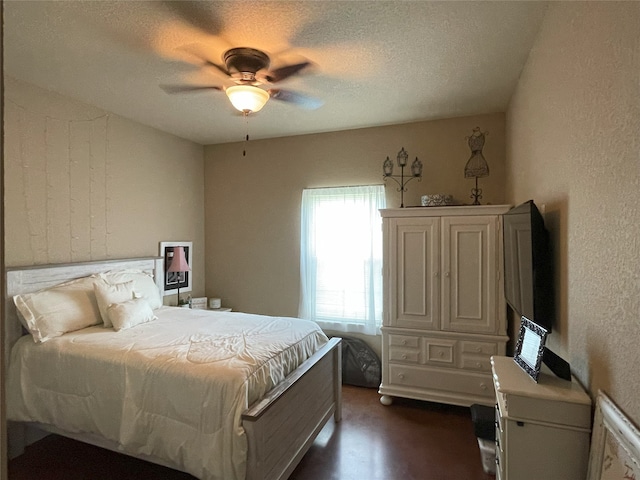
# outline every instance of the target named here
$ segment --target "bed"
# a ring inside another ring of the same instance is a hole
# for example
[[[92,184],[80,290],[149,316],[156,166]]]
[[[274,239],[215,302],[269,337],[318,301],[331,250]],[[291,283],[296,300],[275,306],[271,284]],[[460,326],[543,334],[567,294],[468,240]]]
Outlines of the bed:
[[[56,336],[36,345],[19,320],[13,299],[82,278],[116,272],[145,272],[153,276],[156,290],[162,291],[162,258],[143,258],[7,269],[5,324],[9,437],[9,457],[14,457],[45,432],[56,433],[183,471],[205,479],[287,479],[331,416],[337,423],[341,417],[341,351],[339,338],[327,339],[305,320],[187,309],[163,306],[153,309],[153,321],[125,328],[132,309],[119,316],[110,308],[115,330],[98,324]],[[51,406],[57,397],[63,398],[61,405]],[[221,376],[229,377],[230,384],[221,384]]]

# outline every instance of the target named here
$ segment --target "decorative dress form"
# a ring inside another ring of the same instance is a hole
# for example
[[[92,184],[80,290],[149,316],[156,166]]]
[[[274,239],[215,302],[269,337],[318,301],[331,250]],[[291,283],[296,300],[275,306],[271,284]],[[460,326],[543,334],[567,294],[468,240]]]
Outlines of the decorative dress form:
[[[477,177],[481,178],[489,175],[489,167],[482,153],[482,151],[485,141],[485,135],[489,132],[483,133],[481,132],[479,127],[473,128],[473,134],[468,137],[468,144],[472,154],[465,166],[465,178],[472,178]]]
[[[474,199],[473,205],[480,205],[479,199],[482,199],[482,189],[478,188],[478,178],[489,176],[489,167],[482,153],[482,149],[485,141],[485,136],[488,132],[482,133],[479,127],[475,127],[470,137],[467,137],[469,147],[472,153],[465,166],[465,178],[475,178],[475,188],[473,188],[470,198]]]

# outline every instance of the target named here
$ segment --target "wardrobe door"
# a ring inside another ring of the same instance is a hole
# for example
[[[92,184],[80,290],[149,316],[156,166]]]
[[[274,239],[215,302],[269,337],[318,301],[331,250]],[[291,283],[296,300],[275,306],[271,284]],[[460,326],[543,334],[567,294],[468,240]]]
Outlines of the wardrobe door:
[[[498,255],[498,228],[499,224],[498,216],[469,216],[441,217],[442,237],[442,330],[475,333],[497,333],[498,324],[497,313],[498,282],[500,269]]]
[[[385,262],[390,271],[385,276],[391,284],[385,289],[389,296],[388,322],[388,326],[433,330],[440,328],[440,219],[436,217],[417,217],[415,218],[393,218],[388,220],[389,243],[387,253],[389,262]]]

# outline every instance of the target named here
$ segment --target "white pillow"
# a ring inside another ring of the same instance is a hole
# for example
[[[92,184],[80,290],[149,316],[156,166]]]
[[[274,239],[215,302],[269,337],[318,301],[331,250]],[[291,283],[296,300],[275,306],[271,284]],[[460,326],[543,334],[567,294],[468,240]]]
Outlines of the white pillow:
[[[128,328],[157,319],[152,310],[148,302],[143,298],[137,298],[120,303],[111,304],[107,310],[109,316],[113,324],[113,328],[117,331]]]
[[[112,327],[113,325],[108,314],[108,308],[111,304],[123,302],[134,298],[134,282],[132,281],[116,284],[110,284],[100,279],[94,284],[95,293],[98,306],[105,327]]]
[[[117,284],[132,281],[134,282],[133,290],[136,298],[145,298],[148,302],[151,308],[155,310],[163,305],[163,301],[158,288],[152,276],[144,271],[130,269],[128,270],[112,271],[99,274],[98,277],[111,284]]]
[[[102,321],[94,293],[94,287],[95,277],[85,277],[57,285],[37,292],[14,296],[13,299],[19,313],[25,321],[26,327],[32,335],[36,343],[44,342],[68,332],[77,330],[101,323]]]

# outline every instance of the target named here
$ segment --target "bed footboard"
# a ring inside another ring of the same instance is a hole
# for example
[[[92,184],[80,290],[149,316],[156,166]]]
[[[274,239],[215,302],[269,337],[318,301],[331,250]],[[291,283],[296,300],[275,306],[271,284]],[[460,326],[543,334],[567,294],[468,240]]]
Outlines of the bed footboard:
[[[324,426],[333,415],[336,422],[341,421],[341,383],[342,375],[340,338],[332,338],[326,345],[289,376],[285,382],[274,389],[264,398],[249,409],[241,416],[248,441],[247,480],[275,480],[288,478]]]

